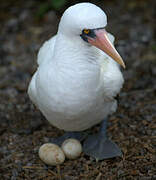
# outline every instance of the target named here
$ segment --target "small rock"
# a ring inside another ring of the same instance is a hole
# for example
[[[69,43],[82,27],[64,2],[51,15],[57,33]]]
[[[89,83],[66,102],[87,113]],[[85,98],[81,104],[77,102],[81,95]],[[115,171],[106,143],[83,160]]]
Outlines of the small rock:
[[[6,28],[7,26],[8,31],[14,32],[18,30],[18,28],[19,22],[18,24],[18,19],[14,18],[13,18],[9,20],[8,21],[6,24]]]

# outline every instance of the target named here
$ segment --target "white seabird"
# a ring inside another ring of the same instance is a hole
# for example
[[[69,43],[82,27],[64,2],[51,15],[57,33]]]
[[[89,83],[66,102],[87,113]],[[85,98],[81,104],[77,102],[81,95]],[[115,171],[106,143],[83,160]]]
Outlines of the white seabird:
[[[98,159],[103,159],[122,155],[121,152],[115,143],[108,139],[106,135],[106,117],[116,111],[117,107],[117,103],[114,97],[119,93],[124,81],[118,63],[124,67],[126,67],[121,57],[112,45],[115,38],[104,30],[107,24],[107,17],[103,10],[91,3],[80,3],[68,8],[64,13],[60,21],[57,34],[49,40],[45,42],[38,52],[38,66],[37,70],[33,76],[28,89],[28,93],[30,98],[43,114],[50,123],[57,128],[72,132],[85,130],[103,121],[101,129],[99,133],[88,137],[84,143],[84,151],[85,153]]]

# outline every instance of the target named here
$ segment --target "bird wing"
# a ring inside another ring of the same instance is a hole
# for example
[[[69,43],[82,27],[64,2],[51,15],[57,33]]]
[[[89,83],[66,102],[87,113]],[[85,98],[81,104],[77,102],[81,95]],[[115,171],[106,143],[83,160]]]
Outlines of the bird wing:
[[[56,37],[56,35],[54,36],[43,44],[39,51],[37,58],[37,62],[38,66],[42,66],[41,65],[45,60],[47,61],[50,61],[52,59],[53,53]],[[37,106],[38,103],[37,98],[36,83],[36,78],[38,71],[36,71],[32,78],[28,88],[28,92],[29,96],[33,103]]]
[[[36,71],[32,78],[29,85],[28,90],[28,92],[29,96],[33,103],[37,106],[37,98],[36,85],[36,77],[37,73]]]
[[[38,53],[37,60],[37,64],[40,65],[44,62],[45,59],[49,59],[49,61],[52,57],[55,43],[56,37],[56,35],[54,36],[43,44],[40,49]]]
[[[123,85],[124,81],[123,76],[121,72],[119,64],[115,61],[112,58],[102,51],[101,52],[100,64],[101,66],[101,80],[103,88],[104,98],[108,100],[113,100],[118,94]],[[114,44],[114,40],[115,40],[114,36],[109,33],[108,32],[108,37],[110,41]]]

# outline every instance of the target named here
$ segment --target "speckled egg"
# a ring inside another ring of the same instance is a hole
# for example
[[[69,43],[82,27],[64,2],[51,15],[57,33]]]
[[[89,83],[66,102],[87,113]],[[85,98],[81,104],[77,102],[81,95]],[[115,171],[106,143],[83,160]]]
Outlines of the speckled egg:
[[[39,152],[39,156],[41,160],[45,163],[49,165],[53,165],[54,166],[60,164],[62,164],[64,162],[65,158],[65,156],[62,150],[58,145],[50,143],[45,143],[47,144],[44,144],[40,147]]]

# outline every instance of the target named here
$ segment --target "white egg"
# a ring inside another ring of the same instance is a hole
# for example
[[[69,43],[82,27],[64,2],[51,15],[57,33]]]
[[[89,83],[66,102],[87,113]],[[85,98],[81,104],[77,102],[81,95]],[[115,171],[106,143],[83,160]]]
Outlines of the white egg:
[[[45,143],[47,144],[44,144],[40,147],[39,152],[39,156],[41,160],[45,163],[49,165],[55,165],[53,166],[60,164],[62,164],[64,162],[65,158],[65,156],[62,150],[58,145],[50,143]]]
[[[75,159],[80,156],[80,155],[82,151],[82,146],[78,140],[74,139],[70,138],[72,139],[68,139],[64,141],[62,145],[62,149],[65,155],[68,159]]]

